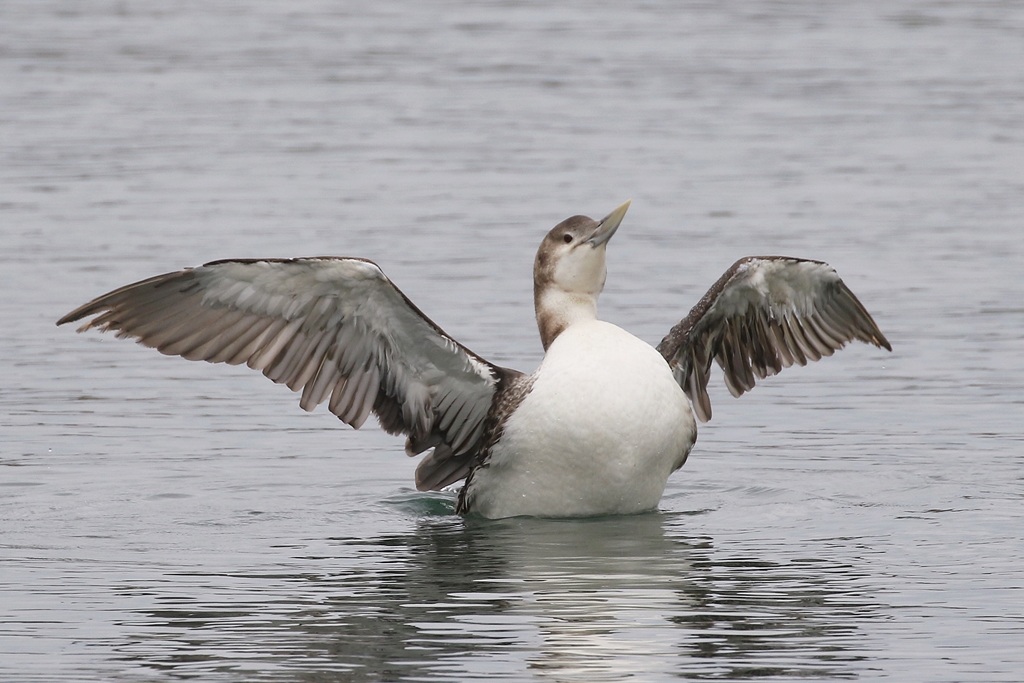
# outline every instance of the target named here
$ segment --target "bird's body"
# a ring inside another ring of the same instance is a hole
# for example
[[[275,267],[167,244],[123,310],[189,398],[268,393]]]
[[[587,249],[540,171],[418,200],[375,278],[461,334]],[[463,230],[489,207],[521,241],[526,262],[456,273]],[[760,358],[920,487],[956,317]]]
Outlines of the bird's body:
[[[468,508],[488,517],[531,515],[562,517],[633,513],[656,508],[670,474],[683,464],[695,440],[696,426],[690,406],[663,357],[649,345],[611,323],[595,320],[572,325],[555,339],[531,380],[531,389],[507,419],[486,463],[474,472],[465,493]]]
[[[654,348],[620,328],[597,318],[597,300],[605,281],[605,250],[630,204],[625,203],[600,222],[574,215],[548,232],[538,251],[534,268],[535,309],[545,357],[531,375],[493,365],[455,341],[418,310],[371,261],[349,258],[228,260],[158,276],[110,292],[67,314],[58,324],[94,315],[80,330],[96,327],[132,337],[169,355],[248,366],[302,394],[300,406],[309,411],[326,401],[331,412],[357,429],[372,412],[387,432],[407,435],[406,451],[410,456],[429,451],[417,467],[416,484],[420,490],[438,490],[464,480],[458,510],[494,518],[522,515],[561,517],[635,513],[656,508],[669,476],[685,462],[696,437],[695,415],[704,422],[712,415],[706,387],[712,359],[724,368],[728,389],[737,396],[783,368],[827,356],[853,339],[891,348],[865,309],[827,263],[781,257],[747,257],[734,264],[679,324]]]

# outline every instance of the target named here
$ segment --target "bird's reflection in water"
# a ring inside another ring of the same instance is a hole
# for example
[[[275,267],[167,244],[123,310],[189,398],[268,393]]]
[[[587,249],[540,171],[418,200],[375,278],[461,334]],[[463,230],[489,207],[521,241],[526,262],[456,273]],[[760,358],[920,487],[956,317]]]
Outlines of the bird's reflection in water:
[[[855,676],[862,650],[857,624],[877,610],[864,594],[861,577],[834,563],[807,561],[769,562],[724,552],[706,539],[683,536],[686,517],[654,513],[635,516],[584,520],[515,519],[490,521],[442,516],[421,518],[412,531],[366,539],[333,539],[334,557],[315,557],[317,570],[223,577],[204,575],[206,590],[218,583],[251,592],[251,601],[203,604],[201,599],[148,612],[160,644],[143,633],[121,651],[137,665],[188,673],[244,674],[246,680],[314,679],[318,673],[345,672],[345,680],[533,678],[566,681],[616,680],[636,676],[729,679],[774,676]]]

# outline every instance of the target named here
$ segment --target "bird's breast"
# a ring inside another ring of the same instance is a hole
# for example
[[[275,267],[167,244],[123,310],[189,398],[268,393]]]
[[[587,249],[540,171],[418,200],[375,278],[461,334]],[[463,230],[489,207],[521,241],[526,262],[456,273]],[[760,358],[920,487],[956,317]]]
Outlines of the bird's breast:
[[[477,471],[470,485],[474,510],[488,517],[523,515],[552,516],[582,516],[638,512],[656,507],[669,475],[681,464],[692,445],[696,429],[689,403],[662,357],[652,347],[615,326],[598,320],[571,326],[554,340],[535,375],[532,390],[503,424],[503,432],[486,466]]]

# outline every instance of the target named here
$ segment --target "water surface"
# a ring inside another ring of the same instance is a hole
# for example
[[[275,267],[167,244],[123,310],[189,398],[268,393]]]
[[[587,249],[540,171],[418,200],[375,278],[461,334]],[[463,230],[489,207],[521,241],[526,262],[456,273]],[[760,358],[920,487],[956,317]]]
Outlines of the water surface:
[[[1018,3],[866,2],[847,7],[816,3],[374,3],[185,3],[11,0],[0,5],[0,411],[0,677],[4,680],[519,680],[588,681],[699,679],[1016,681],[1024,670],[1024,455],[1021,387],[1024,383],[1024,11]],[[626,518],[565,521],[460,519],[452,514],[452,494],[418,495],[400,442],[370,426],[354,433],[322,410],[306,415],[289,392],[246,370],[189,363],[107,336],[54,328],[54,320],[95,295],[137,279],[218,258],[336,254],[372,258],[440,326],[490,361],[529,371],[540,361],[529,276],[534,250],[547,229],[575,212],[601,217],[628,197],[634,203],[611,248],[601,315],[655,344],[734,260],[745,254],[778,253],[828,260],[866,304],[894,346],[892,355],[859,344],[813,366],[784,372],[737,401],[715,380],[714,415],[656,513]]]

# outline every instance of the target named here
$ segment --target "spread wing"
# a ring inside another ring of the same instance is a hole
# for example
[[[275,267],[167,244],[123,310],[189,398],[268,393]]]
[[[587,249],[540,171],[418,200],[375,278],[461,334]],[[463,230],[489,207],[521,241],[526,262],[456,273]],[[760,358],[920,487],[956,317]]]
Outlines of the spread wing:
[[[745,257],[730,267],[685,318],[659,344],[658,349],[669,363],[677,380],[692,402],[696,414],[701,421],[708,422],[712,413],[707,387],[712,358],[722,367],[729,390],[736,397],[753,388],[757,377],[762,379],[796,363],[802,365],[830,355],[852,340],[859,340],[891,351],[890,345],[862,304],[828,263],[785,257]]]
[[[64,316],[57,325],[96,315],[77,331],[93,328],[116,331],[118,337],[130,337],[165,354],[217,363],[246,364],[276,382],[302,392],[300,406],[308,411],[327,400],[330,412],[357,429],[372,411],[387,432],[407,435],[406,452],[412,456],[434,447],[417,469],[416,484],[421,490],[438,489],[465,477],[476,462],[482,443],[484,422],[496,394],[521,373],[494,366],[455,341],[417,309],[374,263],[359,258],[322,258],[219,261],[154,277],[107,293]]]

